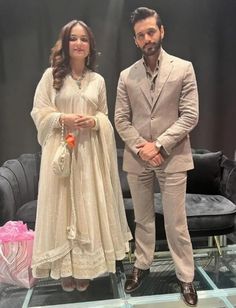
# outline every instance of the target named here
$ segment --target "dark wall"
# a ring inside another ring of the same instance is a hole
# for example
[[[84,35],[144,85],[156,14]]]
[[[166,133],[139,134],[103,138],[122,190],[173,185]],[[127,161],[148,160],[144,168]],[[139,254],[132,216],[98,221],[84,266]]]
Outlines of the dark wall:
[[[131,64],[139,58],[140,54],[134,44],[132,35],[128,22],[131,11],[139,6],[148,6],[160,11],[166,32],[163,46],[166,51],[175,55],[192,61],[195,68],[199,88],[200,106],[200,117],[199,124],[191,134],[192,146],[196,148],[207,148],[212,151],[220,150],[233,159],[236,146],[235,138],[236,128],[236,79],[235,75],[236,63],[236,14],[236,0],[151,0],[147,1],[129,0],[12,0],[0,0],[0,164],[7,159],[16,157],[22,153],[39,151],[35,128],[30,116],[35,88],[43,72],[48,65],[48,59],[51,48],[56,41],[59,30],[64,24],[73,19],[81,19],[90,25],[94,32],[97,43],[97,50],[101,52],[98,63],[100,72],[106,80],[110,118],[113,123],[114,107],[117,82],[121,70]],[[123,146],[122,142],[116,134],[118,147]]]

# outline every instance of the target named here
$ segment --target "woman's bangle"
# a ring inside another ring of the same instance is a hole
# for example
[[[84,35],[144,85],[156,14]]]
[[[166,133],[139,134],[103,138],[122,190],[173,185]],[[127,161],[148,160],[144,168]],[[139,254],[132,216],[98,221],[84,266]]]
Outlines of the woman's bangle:
[[[59,118],[59,123],[61,127],[62,125],[62,121],[63,123],[65,119],[65,115],[62,113]]]

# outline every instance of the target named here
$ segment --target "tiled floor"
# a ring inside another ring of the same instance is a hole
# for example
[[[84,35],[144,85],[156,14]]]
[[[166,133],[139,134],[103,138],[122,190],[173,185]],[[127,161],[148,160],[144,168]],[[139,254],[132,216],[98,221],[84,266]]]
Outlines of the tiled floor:
[[[123,269],[120,263],[117,268],[117,274],[98,278],[92,281],[88,290],[82,293],[77,291],[69,293],[63,292],[60,285],[60,281],[47,280],[40,280],[34,288],[28,290],[7,285],[0,285],[0,308],[39,307],[110,307],[118,307],[129,308],[133,307],[142,308],[171,308],[186,307],[180,297],[179,290],[174,271],[174,267],[168,251],[164,251],[157,254],[153,263],[150,274],[146,279],[143,285],[133,295],[126,295],[123,290],[125,279],[125,274],[129,273],[132,267],[132,263],[127,260],[123,263]],[[214,308],[227,307],[236,307],[236,245],[231,244],[223,248],[221,257],[215,248],[211,249],[203,248],[194,250],[195,268],[195,285],[198,291],[199,301],[198,307]]]

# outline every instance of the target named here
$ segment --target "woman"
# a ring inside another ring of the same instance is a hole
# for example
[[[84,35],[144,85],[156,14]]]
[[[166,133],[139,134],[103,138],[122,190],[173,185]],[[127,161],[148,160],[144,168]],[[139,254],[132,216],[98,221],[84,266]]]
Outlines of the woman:
[[[106,92],[104,80],[100,75],[94,72],[96,54],[93,34],[89,28],[84,22],[74,20],[65,25],[61,31],[59,39],[52,50],[51,57],[52,67],[46,70],[36,89],[33,109],[31,114],[37,128],[39,142],[42,147],[42,155],[40,175],[35,238],[32,266],[34,276],[39,278],[51,276],[54,280],[61,278],[62,288],[66,291],[72,291],[76,288],[80,291],[86,290],[90,280],[106,272],[115,272],[115,261],[123,259],[126,253],[131,234],[127,224],[119,180],[117,165],[116,150],[113,129],[107,117],[107,111]],[[71,171],[68,177],[62,178],[53,173],[52,162],[60,143],[62,125],[65,126],[66,133],[71,133],[75,140],[71,158]]]

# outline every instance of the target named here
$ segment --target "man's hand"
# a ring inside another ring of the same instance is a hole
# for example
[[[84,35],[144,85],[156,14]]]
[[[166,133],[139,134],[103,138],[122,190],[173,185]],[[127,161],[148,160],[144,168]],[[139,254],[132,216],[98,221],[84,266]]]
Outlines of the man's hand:
[[[149,161],[153,159],[159,152],[159,150],[156,146],[154,142],[143,142],[145,143],[141,143],[137,145],[136,144],[136,148],[140,149],[138,153],[142,160],[143,159],[145,161]]]
[[[150,160],[149,161],[150,164],[155,167],[158,166],[159,166],[164,162],[164,158],[163,157],[159,152],[155,157]]]

